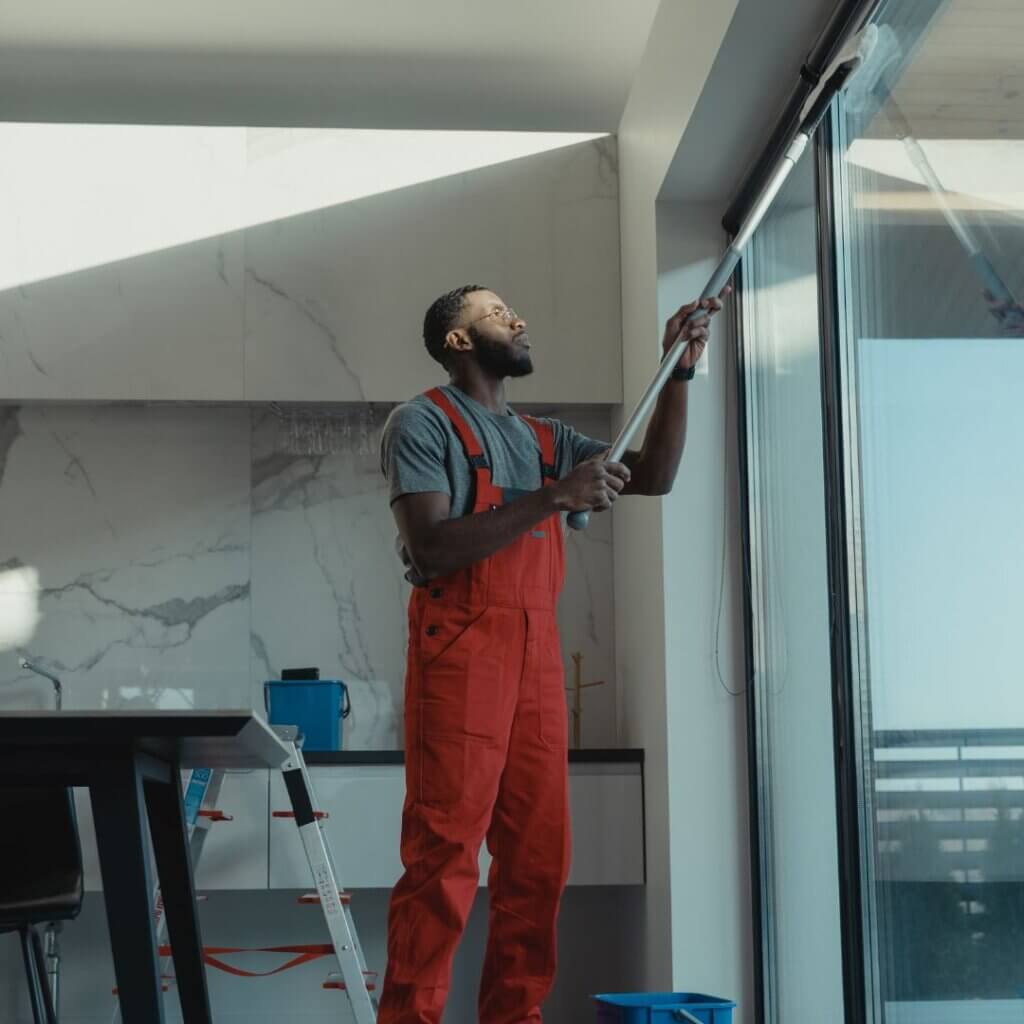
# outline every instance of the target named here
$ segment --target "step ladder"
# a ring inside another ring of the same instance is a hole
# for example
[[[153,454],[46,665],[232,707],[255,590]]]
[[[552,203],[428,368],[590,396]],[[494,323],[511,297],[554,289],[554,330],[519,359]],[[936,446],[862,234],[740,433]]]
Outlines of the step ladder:
[[[316,809],[313,785],[298,742],[298,728],[290,726],[273,726],[275,732],[290,749],[289,757],[281,769],[314,883],[341,973],[340,985],[348,995],[356,1024],[372,1024],[377,1020],[376,1003],[366,985],[367,964],[354,924],[347,895],[339,886],[338,875],[331,853],[321,815]]]
[[[313,785],[302,753],[300,732],[295,726],[270,726],[289,749],[289,755],[281,770],[310,870],[318,901],[323,913],[341,975],[331,975],[324,987],[343,989],[347,994],[356,1024],[375,1024],[377,1013],[376,1003],[367,985],[367,965],[350,910],[348,894],[342,891],[322,820],[326,816],[318,810]],[[211,825],[216,821],[231,819],[215,809],[224,773],[206,768],[196,768],[191,771],[183,793],[184,813],[193,872],[198,864]],[[160,891],[158,885],[154,892],[154,915],[158,946],[162,945],[166,923]],[[172,967],[172,957],[165,957],[160,962],[161,977],[168,977]],[[114,1013],[113,1024],[120,1024],[119,1006]]]

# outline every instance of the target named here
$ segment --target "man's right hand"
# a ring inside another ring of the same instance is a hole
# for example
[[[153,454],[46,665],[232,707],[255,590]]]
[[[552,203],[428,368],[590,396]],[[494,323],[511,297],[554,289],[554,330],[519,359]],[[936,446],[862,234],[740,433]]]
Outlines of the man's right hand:
[[[581,463],[562,479],[551,485],[559,511],[603,511],[609,509],[630,478],[630,470],[622,463],[606,461],[604,455],[600,454]]]

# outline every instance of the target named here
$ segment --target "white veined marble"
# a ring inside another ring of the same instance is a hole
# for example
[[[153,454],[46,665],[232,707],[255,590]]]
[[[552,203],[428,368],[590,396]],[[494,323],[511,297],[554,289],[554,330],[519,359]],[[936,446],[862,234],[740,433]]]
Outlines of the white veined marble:
[[[225,707],[248,703],[249,550],[249,415],[246,409],[164,407],[42,406],[0,408],[0,571],[28,567],[38,573],[40,619],[32,637],[21,637],[20,651],[62,677],[65,708],[148,707]],[[0,652],[0,698],[6,706],[49,706],[50,685],[19,668],[19,650]]]
[[[394,549],[395,531],[377,448],[387,407],[343,405],[325,455],[295,454],[287,426],[269,407],[64,405],[0,406],[0,607],[7,633],[0,636],[0,707],[49,707],[53,699],[49,683],[19,668],[22,653],[63,679],[65,708],[263,706],[263,683],[287,667],[318,665],[322,678],[341,678],[349,687],[353,711],[344,726],[344,745],[355,750],[401,747],[408,586]],[[571,679],[571,651],[583,651],[585,681],[606,680],[606,685],[584,692],[584,746],[615,744],[611,521],[596,515],[586,533],[567,535],[567,577],[559,611],[567,686]],[[602,409],[531,409],[562,417],[593,437],[608,436],[608,415]]]
[[[491,156],[524,153],[483,167],[484,142],[457,133],[420,133],[404,142],[384,132],[368,150],[345,133],[276,129],[197,129],[115,126],[24,126],[15,164],[0,166],[0,183],[13,198],[0,213],[0,400],[400,401],[424,386],[435,368],[418,339],[424,310],[438,294],[472,281],[496,288],[527,317],[545,370],[520,383],[519,400],[554,402],[618,402],[622,395],[617,148],[612,136],[576,142],[526,134],[516,143],[504,134]],[[140,144],[125,145],[133,131]]]

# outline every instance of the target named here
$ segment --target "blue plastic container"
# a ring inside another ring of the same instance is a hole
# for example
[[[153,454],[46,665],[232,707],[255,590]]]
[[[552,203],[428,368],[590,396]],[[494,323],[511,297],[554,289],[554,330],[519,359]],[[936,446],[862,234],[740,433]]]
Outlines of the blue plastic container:
[[[269,723],[277,725],[297,725],[305,738],[303,751],[334,751],[342,749],[342,720],[349,712],[348,690],[341,680],[271,680],[264,683],[264,695]]]
[[[731,1024],[736,1003],[721,998],[693,993],[635,993],[631,994],[606,994],[593,996],[598,1004],[598,1024],[691,1024],[696,1021],[702,1024]]]

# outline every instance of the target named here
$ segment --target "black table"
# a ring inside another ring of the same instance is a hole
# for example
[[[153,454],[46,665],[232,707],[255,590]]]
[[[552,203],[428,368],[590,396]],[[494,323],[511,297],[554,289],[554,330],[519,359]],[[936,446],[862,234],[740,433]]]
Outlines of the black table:
[[[148,819],[185,1024],[207,1024],[211,1019],[179,775],[180,768],[277,768],[285,762],[289,751],[261,719],[248,710],[229,711],[57,712],[0,712],[0,785],[60,785],[89,787],[122,1019],[127,1024],[164,1021],[152,900],[154,887],[146,849],[145,813]]]

